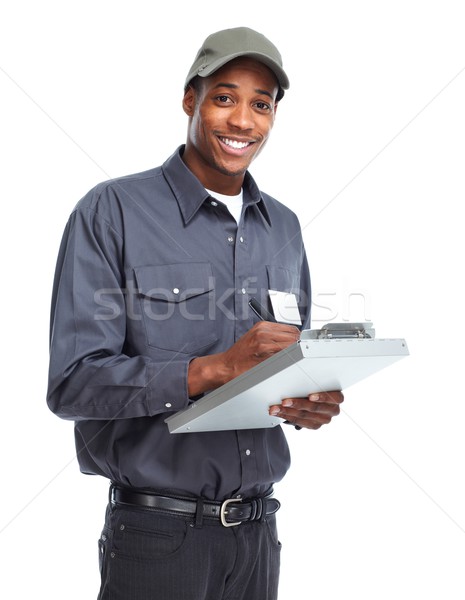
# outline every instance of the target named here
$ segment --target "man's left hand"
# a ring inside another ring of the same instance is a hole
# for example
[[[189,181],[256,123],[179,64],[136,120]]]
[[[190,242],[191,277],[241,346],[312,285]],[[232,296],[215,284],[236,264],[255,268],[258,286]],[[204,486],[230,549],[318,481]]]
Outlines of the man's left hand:
[[[338,391],[314,393],[305,398],[287,398],[282,401],[280,405],[272,405],[269,410],[270,415],[279,417],[284,419],[290,423],[301,428],[314,429],[319,429],[322,425],[327,424],[336,416],[340,413],[340,405],[344,399],[342,392]]]

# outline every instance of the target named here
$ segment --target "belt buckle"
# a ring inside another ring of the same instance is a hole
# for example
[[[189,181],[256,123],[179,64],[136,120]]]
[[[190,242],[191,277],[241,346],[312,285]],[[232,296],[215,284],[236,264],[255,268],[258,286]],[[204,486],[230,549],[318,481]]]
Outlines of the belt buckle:
[[[242,498],[231,498],[223,501],[221,505],[220,512],[220,516],[221,524],[225,527],[231,527],[236,526],[241,524],[241,522],[232,522],[230,523],[226,521],[226,515],[228,514],[227,507],[230,503],[237,502],[242,502]]]

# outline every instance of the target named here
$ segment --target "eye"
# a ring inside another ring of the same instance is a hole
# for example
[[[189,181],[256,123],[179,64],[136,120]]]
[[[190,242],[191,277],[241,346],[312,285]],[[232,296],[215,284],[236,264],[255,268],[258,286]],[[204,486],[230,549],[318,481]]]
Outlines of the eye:
[[[226,95],[218,95],[220,96],[216,96],[215,99],[216,100],[221,103],[226,103],[231,102],[231,99]]]
[[[263,101],[259,101],[255,103],[255,105],[259,110],[264,111],[270,111],[271,109],[271,105]]]

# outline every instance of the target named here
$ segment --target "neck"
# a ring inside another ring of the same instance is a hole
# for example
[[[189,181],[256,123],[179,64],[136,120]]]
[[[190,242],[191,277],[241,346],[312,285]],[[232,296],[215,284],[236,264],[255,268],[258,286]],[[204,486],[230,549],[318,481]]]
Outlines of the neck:
[[[245,175],[245,171],[234,173],[224,171],[219,167],[213,166],[202,159],[197,153],[192,152],[187,145],[181,158],[192,173],[197,177],[204,187],[222,194],[234,196],[240,193],[243,183]]]

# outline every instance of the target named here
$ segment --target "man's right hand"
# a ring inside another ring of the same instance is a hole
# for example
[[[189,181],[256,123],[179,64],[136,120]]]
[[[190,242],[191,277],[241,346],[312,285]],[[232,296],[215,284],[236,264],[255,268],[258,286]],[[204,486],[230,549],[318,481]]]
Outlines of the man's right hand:
[[[215,389],[253,367],[276,353],[298,341],[300,337],[300,331],[294,326],[285,324],[263,321],[257,323],[231,347],[222,353],[196,358],[190,362],[188,376],[188,392],[190,397]]]

